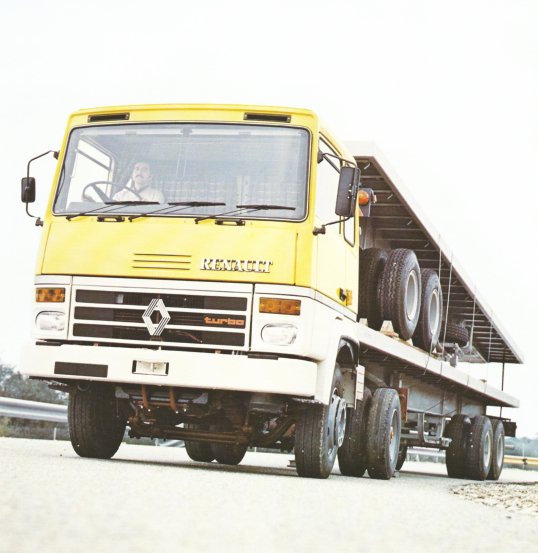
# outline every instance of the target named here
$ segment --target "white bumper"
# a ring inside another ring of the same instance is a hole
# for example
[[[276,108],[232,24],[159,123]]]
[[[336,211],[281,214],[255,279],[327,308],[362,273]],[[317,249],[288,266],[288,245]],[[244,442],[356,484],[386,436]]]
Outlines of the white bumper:
[[[21,372],[27,375],[47,378],[52,380],[67,379],[105,381],[116,383],[140,384],[272,393],[309,397],[315,397],[318,365],[312,361],[285,358],[271,359],[260,359],[239,355],[118,347],[69,345],[53,346],[31,344],[24,348],[21,360]],[[134,371],[136,362],[157,363],[167,363],[167,374],[140,374]]]

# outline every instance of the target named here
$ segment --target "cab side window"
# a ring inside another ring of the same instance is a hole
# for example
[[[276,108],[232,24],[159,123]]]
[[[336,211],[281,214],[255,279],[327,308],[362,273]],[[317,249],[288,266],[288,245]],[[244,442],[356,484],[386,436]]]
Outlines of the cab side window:
[[[327,223],[336,219],[335,210],[336,198],[339,179],[339,175],[340,161],[336,158],[328,156],[318,163],[317,172],[317,178],[315,210],[322,223]],[[319,148],[322,153],[327,153],[332,155],[336,155],[333,149],[324,141],[320,139]],[[332,228],[333,232],[339,225],[332,225],[327,227],[327,231]]]
[[[329,222],[336,220],[335,208],[339,179],[340,175],[339,171],[342,164],[337,157],[337,153],[322,139],[320,139],[319,148],[322,153],[326,153],[331,155],[325,157],[318,165],[318,172],[316,192],[316,213],[320,218],[323,224]],[[340,226],[343,226],[343,232],[345,240],[350,244],[354,246],[355,236],[355,216],[342,223],[343,225],[331,225],[326,227],[327,231],[335,232]]]

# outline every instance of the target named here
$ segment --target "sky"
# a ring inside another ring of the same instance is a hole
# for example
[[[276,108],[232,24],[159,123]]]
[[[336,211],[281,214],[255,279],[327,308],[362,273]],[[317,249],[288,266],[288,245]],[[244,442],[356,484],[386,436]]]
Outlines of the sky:
[[[538,357],[534,324],[538,309],[536,263],[532,239],[538,235],[536,162],[538,147],[538,3],[534,0],[454,0],[450,2],[410,0],[256,1],[181,0],[125,1],[4,0],[0,8],[0,66],[2,71],[0,148],[5,195],[0,227],[3,258],[4,317],[0,317],[0,360],[16,365],[22,345],[29,340],[33,277],[40,234],[20,202],[20,178],[25,175],[27,160],[47,150],[60,148],[67,116],[78,108],[137,103],[241,103],[304,107],[316,110],[339,139],[373,141],[385,155],[503,325],[524,355],[525,364],[506,367],[505,391],[521,399],[521,409],[502,411],[519,422],[518,435],[538,435]],[[37,202],[30,207],[35,214],[43,214],[56,164],[50,156],[32,165],[38,188]],[[472,374],[500,387],[500,366],[471,366]]]

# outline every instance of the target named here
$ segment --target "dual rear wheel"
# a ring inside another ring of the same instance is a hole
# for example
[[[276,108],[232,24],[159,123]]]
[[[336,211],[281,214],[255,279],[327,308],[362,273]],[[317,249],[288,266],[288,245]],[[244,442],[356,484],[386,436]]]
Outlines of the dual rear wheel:
[[[403,464],[401,457],[402,447],[400,443],[401,427],[401,408],[398,394],[396,390],[389,388],[379,388],[375,390],[373,395],[365,388],[363,400],[357,402],[356,407],[348,418],[344,442],[338,453],[340,472],[346,476],[362,477],[366,470],[371,478],[380,479],[390,479],[398,468],[399,463]]]
[[[296,425],[295,442],[295,454],[296,466],[299,476],[318,478],[327,478],[331,472],[335,461],[338,456],[340,472],[346,476],[362,477],[367,470],[370,478],[381,479],[390,479],[394,474],[399,460],[401,427],[401,411],[399,397],[396,390],[389,388],[377,388],[373,394],[366,388],[362,400],[356,402],[355,409],[346,409],[345,402],[338,393],[339,389],[338,384],[334,389],[330,405],[310,405]]]
[[[453,416],[447,428],[446,435],[452,440],[446,454],[446,463],[448,476],[454,478],[466,478],[476,480],[498,480],[502,470],[504,458],[504,429],[502,421],[488,418],[487,416],[481,415],[471,418],[465,415],[458,414]]]

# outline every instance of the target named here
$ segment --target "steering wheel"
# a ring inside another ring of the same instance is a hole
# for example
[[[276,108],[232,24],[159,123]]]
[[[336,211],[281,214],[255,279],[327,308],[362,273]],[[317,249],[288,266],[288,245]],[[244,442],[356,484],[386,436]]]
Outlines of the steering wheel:
[[[94,201],[87,193],[88,189],[93,189],[99,198],[103,203],[113,201],[113,199],[106,194],[103,190],[98,187],[100,185],[110,185],[113,187],[117,186],[113,182],[105,180],[98,180],[87,184],[83,189],[82,194],[82,200]],[[139,193],[134,190],[126,185],[119,188],[114,194],[114,195],[124,189],[128,190],[139,199],[142,200],[142,198]]]

